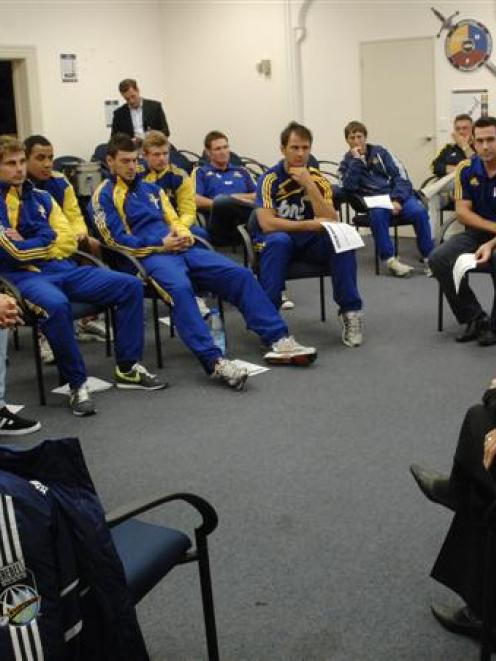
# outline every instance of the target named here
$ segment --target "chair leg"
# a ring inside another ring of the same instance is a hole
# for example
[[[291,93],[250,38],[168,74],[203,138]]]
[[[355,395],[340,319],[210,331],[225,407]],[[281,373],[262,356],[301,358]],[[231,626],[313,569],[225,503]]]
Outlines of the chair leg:
[[[398,227],[395,223],[394,228],[394,244],[395,256],[397,257],[399,253],[399,249],[398,246],[399,242],[398,237]]]
[[[115,336],[115,321],[114,316],[113,309],[109,311],[109,308],[105,308],[104,314],[105,324],[105,336],[106,352],[106,356],[109,357],[112,355],[112,351],[111,334],[110,329],[112,328],[114,332],[114,338]]]
[[[169,305],[169,317],[170,321],[169,332],[170,338],[173,339],[175,338],[175,327],[173,315],[173,307]]]
[[[157,368],[162,369],[163,367],[163,362],[161,342],[160,331],[160,325],[158,313],[158,300],[156,295],[154,294],[152,298],[153,321],[154,329],[155,342],[156,354]]]
[[[38,389],[40,405],[46,406],[46,397],[44,385],[42,364],[41,355],[39,344],[39,331],[38,324],[35,320],[32,326],[33,349]]]
[[[20,344],[19,331],[17,327],[15,327],[13,331],[13,342],[15,350],[18,351],[20,350]]]
[[[209,661],[219,661],[219,653],[212,588],[208,550],[207,540],[205,536],[196,534],[196,545],[198,556],[198,560],[201,589],[205,628]]]
[[[375,273],[378,277],[380,274],[380,264],[379,255],[376,247],[375,250],[375,254],[374,252],[375,262]]]
[[[321,317],[321,321],[324,322],[326,321],[326,315],[325,292],[325,284],[324,277],[320,275],[319,279],[320,297]]]
[[[438,303],[438,321],[437,328],[438,332],[442,332],[443,330],[443,294],[441,286],[439,284]]]

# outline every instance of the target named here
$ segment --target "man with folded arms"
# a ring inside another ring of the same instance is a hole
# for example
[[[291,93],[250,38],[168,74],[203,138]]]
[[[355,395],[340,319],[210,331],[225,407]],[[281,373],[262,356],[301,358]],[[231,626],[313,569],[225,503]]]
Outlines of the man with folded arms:
[[[74,334],[71,301],[115,306],[116,330],[115,344],[117,365],[115,369],[116,387],[153,390],[166,387],[139,363],[143,347],[143,284],[134,276],[113,272],[107,269],[78,265],[70,259],[77,246],[74,234],[55,200],[46,192],[34,188],[26,178],[26,159],[23,145],[16,139],[0,135],[0,273],[13,283],[36,312],[43,317],[39,327],[50,343],[54,354],[62,381],[70,386],[69,402],[74,415],[87,416],[97,412],[86,385],[86,368]]]
[[[271,349],[265,355],[265,359],[272,364],[310,364],[316,357],[316,349],[300,346],[288,333],[287,327],[249,270],[215,252],[194,246],[194,239],[188,227],[181,222],[162,189],[137,177],[137,153],[133,142],[124,134],[116,134],[109,143],[107,160],[112,176],[95,191],[91,205],[94,225],[102,239],[108,246],[118,248],[140,260],[161,295],[172,301],[172,317],[179,334],[186,345],[196,356],[209,375],[235,389],[243,390],[248,375],[246,369],[223,357],[221,350],[216,346],[196,304],[194,286],[218,295],[240,309],[250,329],[256,332]]]

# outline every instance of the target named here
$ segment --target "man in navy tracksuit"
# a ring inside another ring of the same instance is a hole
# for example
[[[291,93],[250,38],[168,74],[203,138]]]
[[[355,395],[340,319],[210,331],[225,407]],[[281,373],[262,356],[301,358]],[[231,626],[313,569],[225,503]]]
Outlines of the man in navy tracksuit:
[[[370,226],[380,259],[385,262],[389,271],[398,278],[408,276],[413,269],[399,260],[394,254],[394,248],[389,233],[390,222],[393,216],[398,217],[402,224],[412,224],[416,233],[418,250],[424,260],[426,274],[430,274],[426,259],[434,247],[428,212],[414,194],[412,186],[402,165],[394,159],[386,149],[380,146],[367,144],[367,128],[360,122],[352,121],[344,129],[345,137],[350,149],[345,155],[340,165],[340,172],[342,179],[342,186],[345,193],[355,193],[361,196],[388,195],[394,209],[374,208],[369,210]]]
[[[223,358],[221,350],[214,344],[209,329],[198,310],[193,284],[217,294],[240,309],[250,329],[255,331],[271,349],[264,358],[274,364],[287,363],[308,364],[316,358],[316,349],[303,347],[288,335],[287,326],[262,290],[250,271],[221,255],[195,246],[190,230],[179,219],[163,190],[136,177],[137,155],[133,142],[125,134],[116,134],[109,143],[107,161],[113,176],[102,183],[93,196],[91,210],[94,224],[102,239],[109,246],[118,248],[140,260],[160,294],[172,301],[173,320],[183,341],[199,359],[208,374],[236,389],[243,389],[248,372],[232,361]]]
[[[76,249],[76,238],[59,206],[47,192],[36,189],[26,179],[26,159],[22,143],[12,138],[0,136],[0,273],[16,286],[33,310],[43,318],[39,326],[53,349],[61,379],[71,387],[70,405],[74,414],[81,416],[94,414],[96,410],[86,387],[86,370],[82,356],[74,335],[71,301],[88,302],[98,305],[114,305],[116,314],[116,360],[115,378],[118,387],[131,388],[160,389],[164,386],[139,363],[143,347],[143,294],[141,282],[132,276],[88,266],[79,266],[69,258]]]

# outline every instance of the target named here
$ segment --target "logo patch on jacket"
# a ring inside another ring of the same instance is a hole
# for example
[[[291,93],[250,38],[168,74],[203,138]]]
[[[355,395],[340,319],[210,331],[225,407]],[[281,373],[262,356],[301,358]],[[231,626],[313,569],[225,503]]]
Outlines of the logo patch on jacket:
[[[41,598],[37,590],[35,581],[32,572],[26,569],[25,574],[21,579],[24,582],[19,582],[6,588],[0,595],[0,626],[25,626],[34,620],[38,615],[40,610]],[[3,570],[9,569],[12,565],[3,568]]]
[[[479,182],[477,177],[475,176],[474,176],[469,180],[469,184],[472,186],[479,186]]]

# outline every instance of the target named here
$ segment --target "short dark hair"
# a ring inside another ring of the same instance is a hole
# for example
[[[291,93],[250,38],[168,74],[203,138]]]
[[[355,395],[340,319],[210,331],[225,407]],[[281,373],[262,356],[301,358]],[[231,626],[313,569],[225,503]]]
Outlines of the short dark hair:
[[[295,121],[291,121],[285,128],[282,132],[280,136],[280,142],[281,146],[286,147],[289,141],[290,137],[292,133],[296,134],[300,139],[308,140],[312,144],[313,140],[313,136],[311,131],[303,125]]]
[[[138,89],[137,81],[134,79],[128,78],[121,81],[118,88],[120,93],[123,94],[132,88],[134,89]]]
[[[490,116],[486,116],[488,117],[481,117],[473,123],[473,130],[475,133],[475,129],[478,128],[496,127],[496,117]]]
[[[107,155],[114,159],[118,151],[133,152],[137,149],[135,144],[129,135],[125,133],[115,133],[111,138],[107,146]]]
[[[219,131],[215,130],[213,130],[208,133],[205,137],[204,141],[204,145],[205,149],[210,149],[211,144],[214,140],[223,139],[228,140],[228,137],[223,133]]]
[[[24,143],[26,156],[28,159],[32,151],[36,145],[40,145],[44,147],[49,147],[53,144],[45,137],[41,135],[32,135],[24,140]]]
[[[344,131],[345,140],[347,140],[348,136],[352,133],[358,132],[362,133],[366,138],[368,134],[366,126],[361,122],[357,120],[352,120],[345,126]]]
[[[454,119],[454,124],[459,121],[471,121],[469,122],[473,124],[473,119],[470,115],[466,113],[464,113],[457,115]]]

